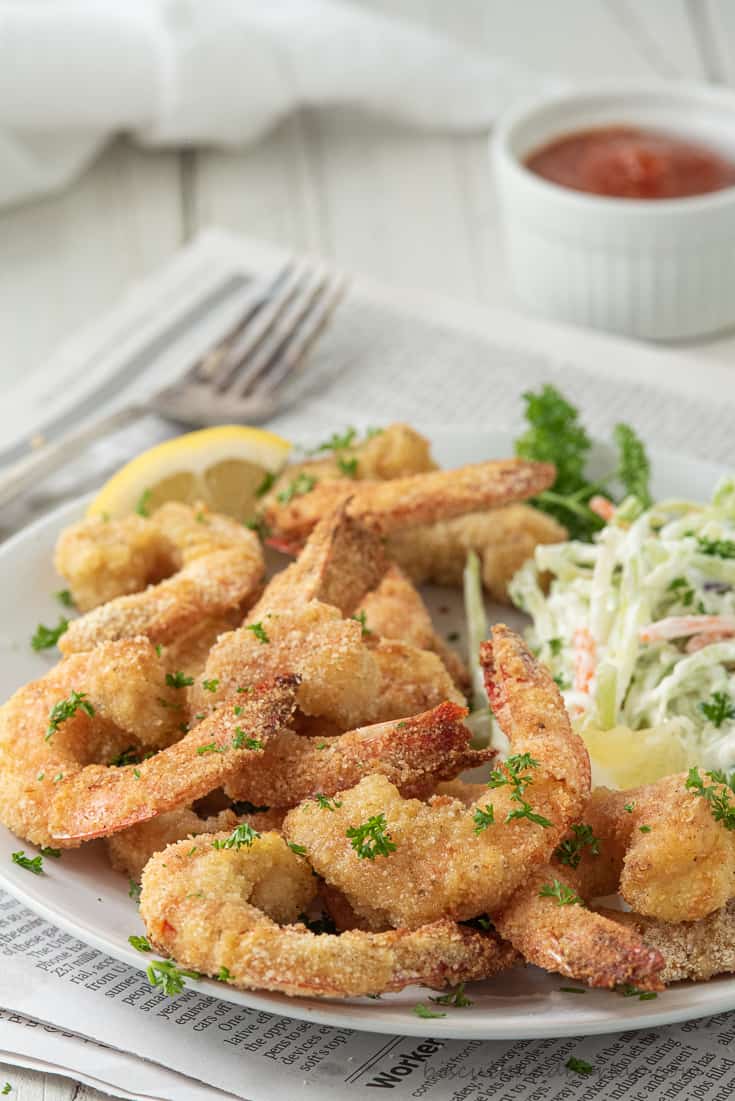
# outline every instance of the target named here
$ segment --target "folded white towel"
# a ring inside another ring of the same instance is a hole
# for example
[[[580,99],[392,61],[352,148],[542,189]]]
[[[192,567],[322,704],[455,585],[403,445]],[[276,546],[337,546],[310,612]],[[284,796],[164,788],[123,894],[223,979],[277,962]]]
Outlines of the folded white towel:
[[[81,170],[105,140],[120,131],[132,132],[136,139],[152,146],[197,143],[233,145],[252,141],[296,107],[343,103],[420,127],[459,130],[485,129],[508,103],[542,88],[542,80],[511,61],[486,59],[413,24],[335,0],[0,0],[0,205],[60,187]]]

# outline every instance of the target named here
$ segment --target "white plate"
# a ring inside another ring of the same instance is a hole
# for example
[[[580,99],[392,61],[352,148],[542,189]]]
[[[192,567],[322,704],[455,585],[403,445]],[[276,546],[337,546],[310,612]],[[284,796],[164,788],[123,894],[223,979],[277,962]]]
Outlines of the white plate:
[[[241,992],[209,980],[187,984],[226,1001],[338,1027],[396,1034],[473,1039],[514,1039],[604,1033],[666,1024],[735,1008],[735,979],[724,978],[704,984],[679,984],[649,1002],[596,990],[577,996],[559,991],[570,982],[532,968],[517,968],[487,983],[472,985],[473,1009],[447,1009],[445,1018],[424,1020],[413,1015],[413,1005],[427,999],[428,991],[415,987],[379,1000],[357,999],[342,1001],[290,998],[277,994]],[[36,851],[0,826],[0,885],[49,921],[112,956],[141,969],[149,961],[129,946],[128,935],[144,931],[124,878],[110,869],[100,842],[75,851],[64,852],[60,861],[45,860],[43,876],[34,876],[11,862],[11,853],[19,848]],[[54,661],[54,656],[34,654],[27,643],[38,622],[55,623],[60,610],[52,594],[62,586],[52,567],[52,550],[59,531],[82,514],[83,503],[67,505],[15,536],[0,549],[0,572],[4,587],[0,672],[0,698],[4,699],[21,684],[42,674]],[[723,469],[671,455],[653,453],[655,495],[706,498]],[[449,466],[512,453],[511,438],[498,433],[452,433],[434,439],[435,452],[440,463]],[[441,630],[453,630],[458,597],[444,590],[431,601],[438,610],[450,598],[456,606],[440,623]]]

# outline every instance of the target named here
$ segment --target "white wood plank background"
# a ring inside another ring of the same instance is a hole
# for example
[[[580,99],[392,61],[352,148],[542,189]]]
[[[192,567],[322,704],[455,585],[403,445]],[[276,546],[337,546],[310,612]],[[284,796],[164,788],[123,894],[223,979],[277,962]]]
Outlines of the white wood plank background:
[[[288,120],[257,146],[237,152],[142,153],[120,140],[102,154],[78,183],[61,196],[0,214],[0,298],[3,321],[0,379],[37,368],[61,339],[111,303],[134,280],[159,264],[182,242],[204,225],[218,224],[291,247],[320,253],[346,267],[388,282],[501,306],[509,301],[501,257],[493,191],[486,161],[486,139],[419,135],[337,110],[321,114],[306,112]],[[494,55],[511,55],[540,70],[556,71],[572,78],[632,81],[659,76],[735,83],[735,5],[729,0],[537,0],[465,0],[450,4],[437,0],[360,0],[366,5],[406,15]],[[0,1083],[11,1082],[11,1101],[92,1101],[103,1096],[81,1085],[0,1065]],[[733,361],[735,338],[728,336],[695,346],[705,356]]]

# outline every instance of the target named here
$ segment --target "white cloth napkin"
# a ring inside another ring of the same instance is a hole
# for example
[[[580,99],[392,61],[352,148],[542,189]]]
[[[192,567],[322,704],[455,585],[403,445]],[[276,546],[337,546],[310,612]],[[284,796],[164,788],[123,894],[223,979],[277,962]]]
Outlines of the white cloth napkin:
[[[119,0],[0,0],[0,205],[59,188],[80,172],[102,144],[116,132],[128,131],[144,144],[164,146],[197,143],[232,145],[251,142],[299,106],[349,105],[419,127],[458,130],[484,129],[509,102],[551,85],[512,62],[501,59],[488,60],[413,24],[336,0]]]

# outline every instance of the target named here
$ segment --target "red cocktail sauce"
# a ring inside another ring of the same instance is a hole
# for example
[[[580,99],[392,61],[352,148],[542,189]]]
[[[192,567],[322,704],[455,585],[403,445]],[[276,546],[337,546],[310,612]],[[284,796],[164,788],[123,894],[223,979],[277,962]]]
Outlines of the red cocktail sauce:
[[[524,164],[532,172],[564,187],[603,196],[642,199],[671,199],[705,194],[735,185],[735,163],[715,150],[697,142],[675,137],[664,133],[623,126],[614,126],[587,130],[559,137],[528,156]]]

